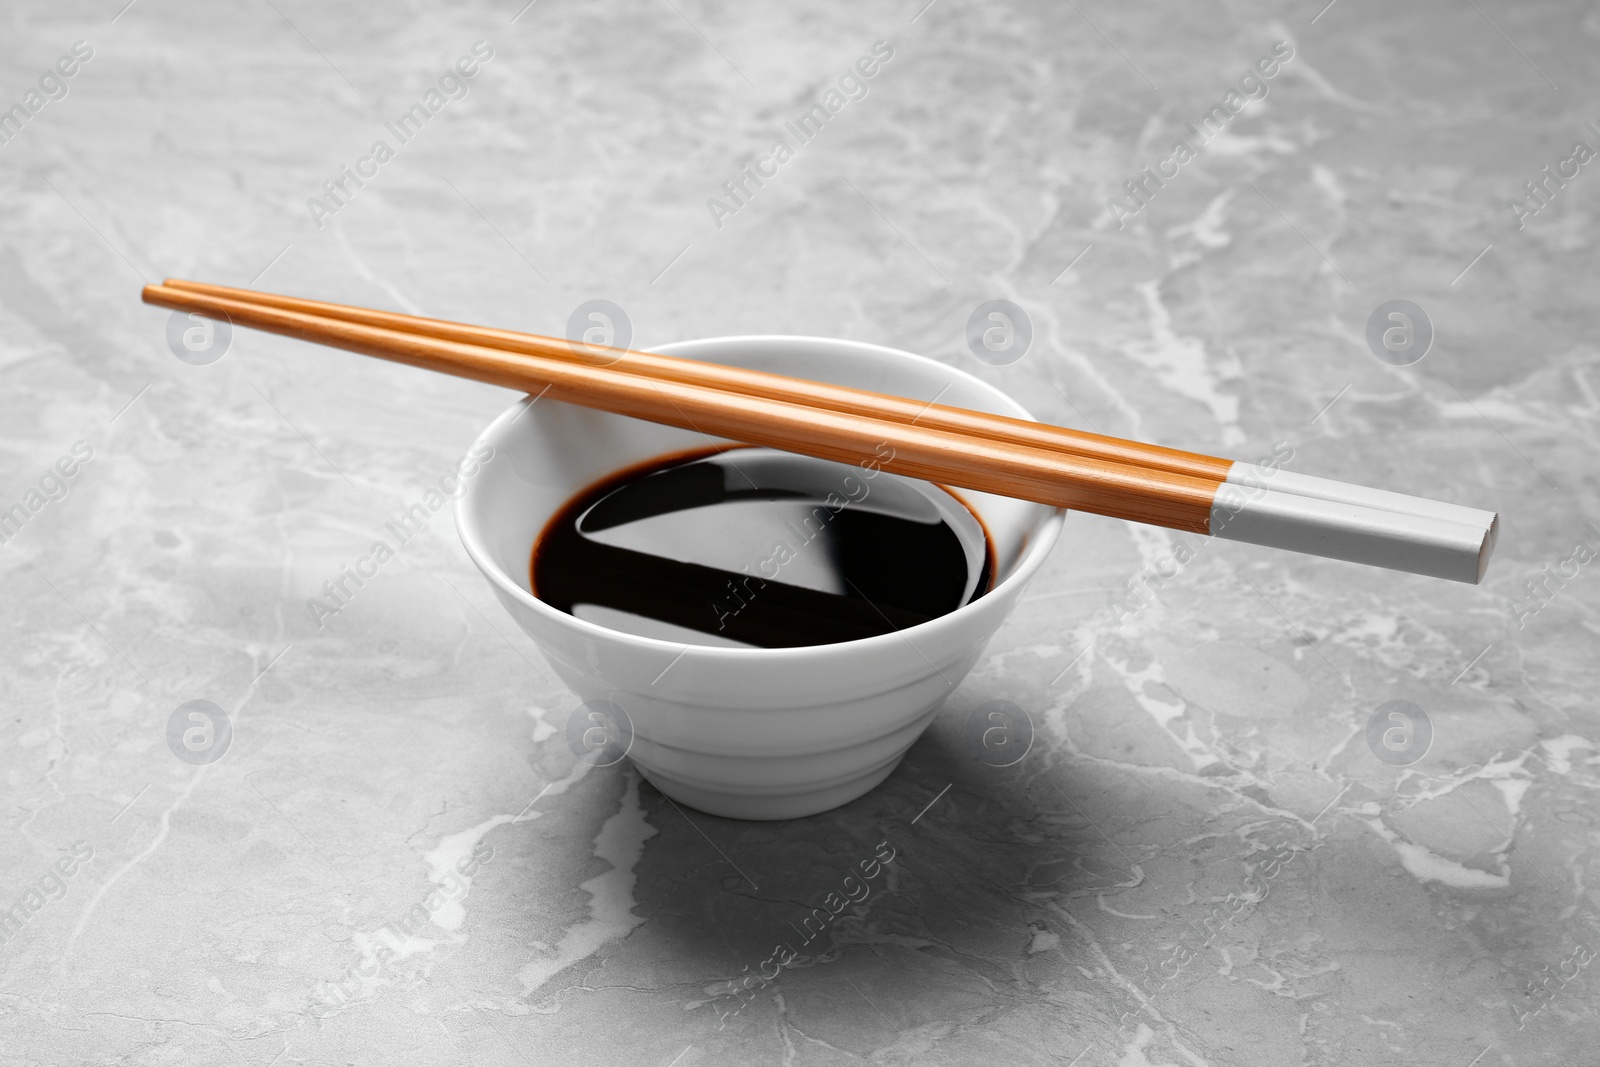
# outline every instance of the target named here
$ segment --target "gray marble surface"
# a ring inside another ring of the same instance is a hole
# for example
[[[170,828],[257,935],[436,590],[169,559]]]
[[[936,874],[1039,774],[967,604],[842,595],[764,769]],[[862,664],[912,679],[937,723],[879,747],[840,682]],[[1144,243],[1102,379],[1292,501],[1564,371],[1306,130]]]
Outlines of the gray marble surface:
[[[1580,1063],[1593,1056],[1598,1001],[1587,948],[1600,942],[1597,529],[1594,252],[1600,178],[1572,147],[1600,148],[1595,92],[1600,10],[1575,3],[1007,4],[952,0],[828,5],[470,0],[447,4],[14,0],[0,11],[0,105],[23,107],[0,145],[0,506],[27,519],[0,547],[0,905],[13,906],[0,950],[0,1064],[968,1064],[1187,1065]],[[553,333],[591,298],[624,307],[638,345],[749,331],[833,335],[917,350],[983,375],[1055,422],[1252,459],[1286,446],[1297,469],[1500,510],[1505,525],[1496,564],[1479,588],[1408,577],[1075,515],[1054,558],[940,719],[881,788],[842,809],[793,823],[740,823],[676,809],[628,767],[578,764],[561,737],[573,701],[489,596],[443,512],[335,617],[313,624],[305,602],[364,551],[392,511],[422,500],[511,393],[240,330],[214,363],[182,362],[138,286],[172,274]],[[893,55],[734,212],[706,203],[882,40]],[[1220,133],[1145,200],[1110,205],[1283,40],[1293,50]],[[1027,355],[1004,367],[978,361],[962,337],[971,310],[991,298],[1017,302],[1034,326]],[[1394,298],[1419,304],[1436,334],[1420,363],[1380,361],[1366,340],[1372,311]],[[1022,761],[1002,768],[967,741],[966,713],[998,698],[1017,704],[1035,736]],[[884,854],[871,895],[803,944],[795,927],[859,862]],[[168,721],[195,699],[215,704],[232,737],[216,732],[169,744]],[[744,984],[786,939],[797,953],[773,981]],[[430,120],[403,140],[387,127],[418,103]],[[371,176],[312,208],[347,164]]]

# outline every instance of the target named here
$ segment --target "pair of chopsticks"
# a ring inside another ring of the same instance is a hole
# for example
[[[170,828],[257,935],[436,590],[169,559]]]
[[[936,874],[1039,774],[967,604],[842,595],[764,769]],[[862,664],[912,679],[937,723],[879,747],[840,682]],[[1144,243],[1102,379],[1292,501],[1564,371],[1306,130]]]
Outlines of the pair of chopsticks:
[[[894,473],[954,486],[1265,546],[1473,583],[1480,581],[1497,537],[1498,516],[1486,511],[1020,419],[759,371],[635,351],[602,348],[554,338],[175,279],[143,289],[144,302],[519,390],[549,394],[550,398],[730,439],[840,462],[873,462]]]

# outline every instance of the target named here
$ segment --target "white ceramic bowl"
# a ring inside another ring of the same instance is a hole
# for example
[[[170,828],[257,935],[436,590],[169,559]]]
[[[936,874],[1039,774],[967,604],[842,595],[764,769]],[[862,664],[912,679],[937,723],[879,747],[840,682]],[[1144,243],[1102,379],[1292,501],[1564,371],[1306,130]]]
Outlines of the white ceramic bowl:
[[[506,608],[581,701],[608,700],[625,711],[632,730],[630,758],[655,787],[679,802],[716,815],[747,819],[781,819],[821,813],[862,795],[888,776],[977,660],[1060,534],[1064,512],[1042,505],[963,490],[958,495],[983,519],[995,551],[995,581],[989,593],[943,616],[888,635],[825,645],[775,649],[710,647],[636,636],[587,622],[551,607],[531,595],[529,569],[532,544],[552,515],[578,492],[621,468],[710,443],[702,435],[548,400],[530,406],[527,397],[498,417],[477,442],[493,446],[493,454],[457,502],[457,525],[466,549]],[[1026,418],[1029,414],[1008,396],[962,371],[907,352],[837,339],[753,335],[683,342],[656,349],[661,353],[766,370]]]

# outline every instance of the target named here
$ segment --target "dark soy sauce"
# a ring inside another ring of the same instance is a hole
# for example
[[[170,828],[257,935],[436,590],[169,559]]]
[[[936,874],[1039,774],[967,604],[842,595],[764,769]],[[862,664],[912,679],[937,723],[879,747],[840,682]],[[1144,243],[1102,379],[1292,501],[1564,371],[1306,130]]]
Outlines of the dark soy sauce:
[[[865,469],[755,447],[676,454],[607,478],[577,495],[552,517],[534,545],[531,564],[532,590],[543,602],[582,619],[632,634],[698,644],[772,648],[815,645],[878,636],[933,619],[983,595],[990,587],[992,553],[982,524],[966,506],[943,489]]]

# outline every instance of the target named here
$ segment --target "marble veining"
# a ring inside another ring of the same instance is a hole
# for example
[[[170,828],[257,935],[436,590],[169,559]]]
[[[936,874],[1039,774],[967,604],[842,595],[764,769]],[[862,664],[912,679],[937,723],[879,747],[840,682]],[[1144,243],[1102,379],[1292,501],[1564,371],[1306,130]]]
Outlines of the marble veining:
[[[1498,1065],[1590,1062],[1596,1030],[1600,750],[1594,301],[1597,6],[1577,2],[1080,4],[459,1],[447,5],[18,0],[0,12],[0,288],[0,772],[0,1064],[627,1064]],[[343,577],[400,516],[438,490],[510,393],[240,330],[223,340],[138,302],[138,287],[171,274],[561,335],[588,300],[621,306],[638,346],[741,332],[831,335],[916,350],[979,375],[1058,423],[1243,458],[1498,510],[1504,525],[1496,563],[1478,588],[1397,575],[1079,515],[1014,616],[894,775],[861,800],[809,820],[744,824],[677,807],[624,762],[590,767],[566,743],[572,699],[491,596],[438,507],[358,587]],[[1012,300],[1032,323],[1032,347],[1009,364],[976,357],[963,332],[974,308]],[[1423,308],[1434,338],[1420,361],[1379,358],[1367,320],[1395,298]],[[1179,165],[1173,144],[1216,105],[1229,120]],[[974,714],[999,700],[1011,708],[1000,750]],[[346,580],[337,613],[307,607]],[[816,104],[828,119],[789,131]]]

